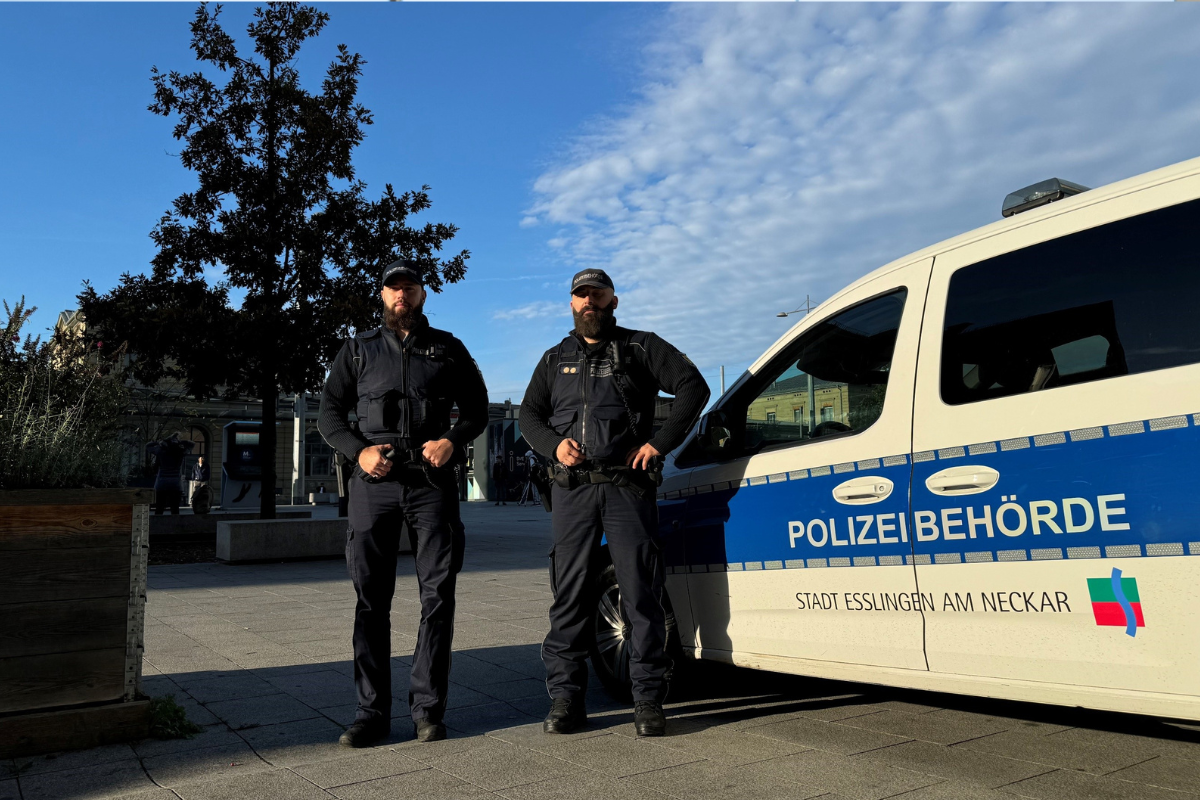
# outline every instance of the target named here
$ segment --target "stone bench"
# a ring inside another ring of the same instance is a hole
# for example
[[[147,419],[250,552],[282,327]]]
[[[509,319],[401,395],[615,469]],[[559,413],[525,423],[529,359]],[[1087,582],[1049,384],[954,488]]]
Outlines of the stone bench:
[[[324,504],[336,504],[338,500],[338,494],[326,492],[324,493],[308,493],[308,502],[313,505]]]
[[[219,522],[217,527],[216,559],[229,564],[344,557],[347,531],[347,520],[343,518],[325,519],[286,519]],[[401,538],[401,553],[411,553],[410,538],[406,535]]]
[[[346,543],[347,521],[343,518],[327,519],[291,519],[226,521],[218,522],[216,538],[216,556],[218,560],[231,563],[343,557]]]
[[[151,514],[149,518],[149,533],[151,544],[161,541],[204,540],[211,540],[216,534],[218,523],[225,522],[256,520],[259,516],[258,512],[242,511],[238,512],[218,510],[202,515],[193,514],[189,510],[178,515],[165,514],[161,515]],[[311,519],[313,511],[289,511],[277,510],[278,519]]]

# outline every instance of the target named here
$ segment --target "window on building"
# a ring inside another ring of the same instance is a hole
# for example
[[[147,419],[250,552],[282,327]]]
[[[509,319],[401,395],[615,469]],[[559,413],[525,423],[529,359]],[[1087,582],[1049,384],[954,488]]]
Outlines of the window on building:
[[[776,421],[777,414],[773,411],[767,412],[766,417],[766,422],[769,424],[774,424]]]
[[[325,441],[318,431],[312,431],[306,434],[304,446],[305,450],[305,477],[315,477],[332,475],[334,471],[333,456],[333,450]]]
[[[192,456],[204,456],[207,460],[209,453],[209,437],[207,431],[200,427],[191,426],[185,438],[193,443],[193,447],[191,453]]]
[[[1196,297],[1200,295],[1200,275],[1195,256],[1195,233],[1200,227],[1200,201],[1191,201],[1035,245],[960,269],[952,275],[949,286],[942,353],[941,392],[947,404],[962,404],[1200,362],[1200,315],[1195,312]]]

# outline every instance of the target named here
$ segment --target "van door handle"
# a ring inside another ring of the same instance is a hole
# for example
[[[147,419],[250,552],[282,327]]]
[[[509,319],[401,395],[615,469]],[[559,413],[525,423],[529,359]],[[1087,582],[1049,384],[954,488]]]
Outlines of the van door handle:
[[[926,479],[925,484],[929,491],[935,494],[945,496],[957,496],[981,493],[995,486],[1000,476],[998,471],[989,467],[978,465],[966,465],[945,469],[935,473]]]
[[[850,505],[863,505],[877,503],[887,498],[892,493],[894,485],[891,480],[878,476],[863,476],[846,481],[834,488],[832,492],[834,498],[838,503]]]

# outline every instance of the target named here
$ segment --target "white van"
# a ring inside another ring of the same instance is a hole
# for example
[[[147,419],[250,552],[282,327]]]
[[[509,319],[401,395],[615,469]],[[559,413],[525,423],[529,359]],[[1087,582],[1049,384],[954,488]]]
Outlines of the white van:
[[[886,685],[1200,720],[1200,159],[1196,159],[1028,210],[891,263],[842,290],[788,331],[722,396],[669,462],[659,499],[669,598],[684,654],[760,669]],[[596,667],[609,680],[624,678],[623,622],[610,569],[598,616]]]

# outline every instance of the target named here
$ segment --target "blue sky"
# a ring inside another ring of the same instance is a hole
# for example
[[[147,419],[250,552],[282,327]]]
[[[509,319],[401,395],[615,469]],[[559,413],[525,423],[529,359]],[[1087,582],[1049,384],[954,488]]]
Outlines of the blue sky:
[[[721,363],[734,376],[790,324],[773,315],[829,293],[894,257],[996,219],[1004,193],[1052,175],[1095,186],[1200,154],[1200,6],[1195,4],[1015,5],[935,5],[340,4],[326,6],[333,22],[305,52],[302,73],[315,82],[340,41],[368,60],[359,98],[376,114],[355,162],[372,195],[390,181],[400,190],[430,183],[434,206],[422,219],[455,222],[462,230],[452,246],[473,251],[467,280],[427,304],[434,324],[459,334],[479,361],[495,400],[519,399],[537,356],[567,331],[565,281],[583,265],[603,265],[617,277],[623,323],[657,330],[691,356],[714,383]],[[150,68],[192,70],[188,30],[193,4],[0,4],[0,153],[0,297],[40,306],[32,328],[45,329],[73,300],[84,278],[106,291],[123,271],[144,271],[153,251],[147,234],[173,198],[193,185],[174,157],[169,121],[148,113]],[[242,32],[252,7],[230,4],[223,15],[228,30]]]

